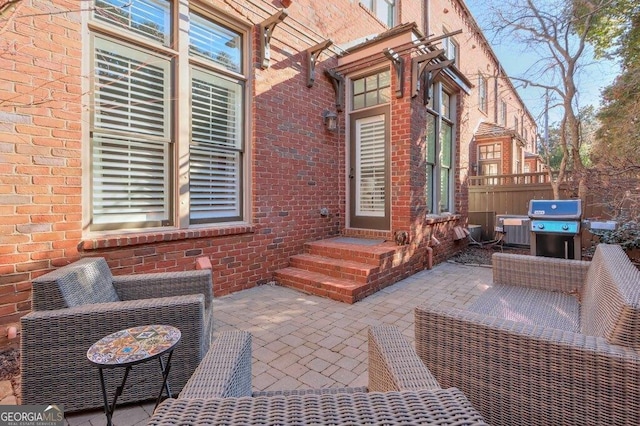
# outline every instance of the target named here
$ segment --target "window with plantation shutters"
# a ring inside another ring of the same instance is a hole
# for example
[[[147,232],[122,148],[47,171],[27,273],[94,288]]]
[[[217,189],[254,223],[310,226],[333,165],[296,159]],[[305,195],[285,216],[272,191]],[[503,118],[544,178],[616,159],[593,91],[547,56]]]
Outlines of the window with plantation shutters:
[[[356,168],[356,178],[359,183],[356,196],[356,214],[370,216],[384,216],[385,212],[385,121],[384,114],[359,120],[356,141],[356,149],[359,154],[359,161]]]
[[[190,164],[190,218],[192,222],[226,219],[239,219],[241,210],[241,136],[242,87],[239,83],[226,80],[211,73],[193,68],[192,73],[191,95],[192,101],[192,132],[189,152]]]
[[[204,2],[159,0],[135,0],[127,2],[112,0],[93,0],[89,25],[91,45],[90,65],[90,144],[86,151],[90,157],[91,171],[85,178],[89,202],[84,211],[90,216],[85,219],[91,231],[172,227],[183,228],[195,224],[212,224],[243,221],[246,207],[242,204],[246,183],[243,171],[246,167],[245,121],[247,69],[247,41],[250,29],[224,17]]]
[[[92,212],[94,225],[104,225],[120,223],[164,225],[170,218],[169,195],[170,184],[168,179],[170,134],[169,60],[99,37],[94,37],[94,57],[92,141]]]

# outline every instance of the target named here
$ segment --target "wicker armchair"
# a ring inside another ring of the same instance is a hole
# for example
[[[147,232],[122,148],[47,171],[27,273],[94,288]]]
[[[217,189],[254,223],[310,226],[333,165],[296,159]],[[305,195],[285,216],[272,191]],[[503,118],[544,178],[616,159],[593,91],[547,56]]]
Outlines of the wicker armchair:
[[[369,392],[365,388],[334,388],[251,392],[251,335],[245,331],[222,332],[212,344],[211,349],[177,399],[166,399],[156,410],[149,422],[149,426],[176,425],[181,426],[211,424],[240,425],[244,426],[269,424],[286,425],[390,424],[407,425],[487,425],[482,418],[458,389],[440,389],[437,382],[417,356],[414,349],[394,327],[378,326],[369,329]]]
[[[87,349],[97,340],[120,329],[149,324],[169,324],[181,329],[182,339],[174,353],[169,379],[173,391],[179,391],[187,381],[208,349],[212,330],[212,284],[210,270],[181,272],[112,276],[104,258],[85,258],[33,280],[32,312],[21,319],[22,331],[21,346],[22,404],[64,404],[65,411],[74,411],[102,406],[103,402],[98,372],[86,359]],[[140,401],[157,397],[162,380],[159,365],[153,362],[137,366],[131,371],[127,387],[117,402]],[[124,369],[104,370],[108,389],[113,391],[119,383]]]
[[[493,254],[494,284],[467,310],[447,309],[430,306],[418,307],[415,311],[416,348],[420,357],[442,385],[459,387],[491,425],[640,425],[640,273],[618,246],[599,244],[592,262],[503,254]]]

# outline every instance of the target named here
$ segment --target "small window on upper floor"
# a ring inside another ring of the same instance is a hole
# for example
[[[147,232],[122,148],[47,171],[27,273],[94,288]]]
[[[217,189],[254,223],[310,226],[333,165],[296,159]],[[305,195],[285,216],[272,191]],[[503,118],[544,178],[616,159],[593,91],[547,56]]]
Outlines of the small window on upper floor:
[[[452,37],[448,37],[442,40],[442,47],[445,52],[446,58],[454,60],[454,63],[457,67],[459,64],[459,56],[458,58],[459,47],[456,41]],[[450,32],[448,29],[443,27],[443,34],[446,34]]]
[[[396,20],[396,0],[361,0],[360,4],[369,9],[380,21],[384,23],[389,27],[395,26]]]
[[[518,128],[519,128],[518,124],[519,124],[518,116],[516,115],[514,115],[513,126],[513,128],[516,134],[518,133]]]
[[[494,143],[496,144],[480,145],[479,148],[479,160],[486,160],[501,159],[501,143]]]
[[[441,95],[442,104],[441,109],[441,115],[446,118],[451,119],[451,99],[449,94],[443,91]]]
[[[500,105],[500,120],[499,124],[506,126],[507,124],[507,103],[503,100],[502,100]]]
[[[486,113],[488,109],[488,86],[487,79],[480,72],[478,75],[478,108],[482,111]]]

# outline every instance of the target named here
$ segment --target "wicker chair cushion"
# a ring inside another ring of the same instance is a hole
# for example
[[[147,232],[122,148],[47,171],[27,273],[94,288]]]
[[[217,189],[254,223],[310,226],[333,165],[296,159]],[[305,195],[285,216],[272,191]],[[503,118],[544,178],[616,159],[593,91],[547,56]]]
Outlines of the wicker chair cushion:
[[[640,349],[640,272],[631,262],[620,246],[604,244],[599,244],[594,255],[591,266],[587,274],[582,294],[581,332],[587,335],[603,337],[610,343]]]
[[[484,419],[471,405],[464,395],[457,388],[398,392],[350,393],[336,393],[264,396],[257,397],[192,399],[167,399],[157,408],[149,422],[149,426],[166,425],[240,425],[244,426],[255,425],[394,425],[486,425]]]
[[[64,269],[63,273],[57,281],[62,295],[68,307],[72,307],[90,304],[110,302],[115,302],[120,300],[113,285],[111,272],[104,258],[85,258],[59,269]]]
[[[496,284],[484,292],[480,298],[469,307],[470,311],[491,316],[497,318],[504,319],[536,326],[540,326],[575,332],[579,332],[580,322],[580,307],[578,299],[573,296],[559,292],[553,292],[531,288]]]

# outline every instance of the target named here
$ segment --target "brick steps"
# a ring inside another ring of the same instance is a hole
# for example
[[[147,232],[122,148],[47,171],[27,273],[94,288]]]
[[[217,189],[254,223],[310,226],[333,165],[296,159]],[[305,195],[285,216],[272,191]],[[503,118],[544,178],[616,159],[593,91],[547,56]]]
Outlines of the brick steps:
[[[365,296],[357,297],[367,288],[367,284],[359,284],[354,281],[332,277],[328,275],[292,267],[288,267],[275,272],[275,277],[278,283],[286,287],[297,289],[303,292],[333,299],[339,301],[351,304]]]
[[[363,241],[362,245],[352,241],[346,243],[342,237],[305,243],[305,254],[294,255],[290,259],[290,266],[275,272],[275,279],[280,285],[293,288],[308,293],[352,304],[395,282],[404,277],[402,263],[399,262],[405,249],[389,242]]]
[[[357,262],[377,266],[381,266],[385,260],[391,258],[395,255],[397,248],[393,243],[385,242],[375,245],[347,243],[340,242],[340,239],[328,239],[305,243],[305,250],[310,254],[339,259],[346,259]]]
[[[352,261],[309,254],[294,255],[290,259],[290,266],[295,268],[304,269],[308,271],[321,273],[336,278],[340,278],[354,281],[360,283],[366,283],[375,274],[379,271],[379,267],[363,263]]]

